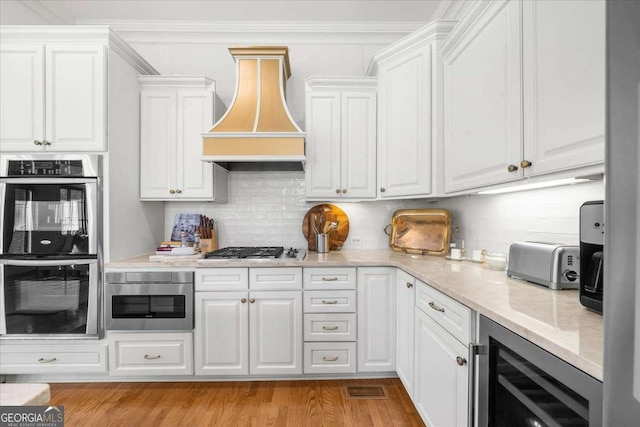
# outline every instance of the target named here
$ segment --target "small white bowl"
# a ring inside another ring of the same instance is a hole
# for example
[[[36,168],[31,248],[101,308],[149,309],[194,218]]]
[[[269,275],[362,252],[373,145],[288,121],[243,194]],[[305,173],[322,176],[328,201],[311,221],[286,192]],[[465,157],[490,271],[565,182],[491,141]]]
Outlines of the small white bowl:
[[[484,258],[485,263],[488,265],[491,270],[497,270],[504,271],[507,265],[507,260],[505,255],[498,253],[487,253]]]

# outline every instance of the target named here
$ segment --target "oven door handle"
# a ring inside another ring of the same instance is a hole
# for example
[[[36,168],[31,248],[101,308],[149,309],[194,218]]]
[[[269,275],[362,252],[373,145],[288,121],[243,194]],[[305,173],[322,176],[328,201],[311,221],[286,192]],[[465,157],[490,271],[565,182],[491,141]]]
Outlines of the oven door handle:
[[[40,177],[36,178],[18,178],[10,177],[12,178],[1,177],[0,182],[8,184],[24,184],[35,185],[48,184],[53,185],[76,184],[88,184],[96,182],[98,178],[92,177],[82,177],[66,178],[62,177],[56,178],[44,178]]]
[[[27,260],[5,259],[0,260],[0,264],[11,266],[25,266],[29,267],[50,266],[61,266],[82,265],[86,265],[97,264],[97,259],[92,259],[50,260]]]

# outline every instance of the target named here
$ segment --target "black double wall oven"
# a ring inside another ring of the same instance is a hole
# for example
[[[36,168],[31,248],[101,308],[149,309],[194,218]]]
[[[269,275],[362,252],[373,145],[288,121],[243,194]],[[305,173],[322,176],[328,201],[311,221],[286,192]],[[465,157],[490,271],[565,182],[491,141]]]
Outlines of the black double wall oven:
[[[98,337],[100,329],[99,324],[101,273],[101,240],[98,210],[101,206],[101,158],[96,155],[81,155],[29,154],[29,155],[0,155],[0,337],[60,337],[89,338]]]

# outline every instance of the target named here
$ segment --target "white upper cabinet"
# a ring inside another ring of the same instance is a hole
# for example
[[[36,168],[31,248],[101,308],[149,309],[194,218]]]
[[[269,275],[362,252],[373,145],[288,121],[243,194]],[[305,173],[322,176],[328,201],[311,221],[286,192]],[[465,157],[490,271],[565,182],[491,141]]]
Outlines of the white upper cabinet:
[[[356,78],[310,77],[306,82],[306,115],[305,130],[307,134],[306,147],[306,196],[308,200],[374,199],[376,195],[376,116],[377,78]]]
[[[524,120],[524,159],[532,164],[525,171],[526,177],[578,167],[602,164],[604,160],[605,118],[605,2],[598,0],[578,2],[577,1],[524,1],[523,6],[523,44]]]
[[[215,164],[201,161],[202,155],[202,141],[201,132],[208,130],[223,113],[224,107],[215,94],[214,89],[215,83],[206,77],[196,76],[141,76],[139,80],[141,89],[141,199],[146,200],[212,200],[220,202],[227,202],[227,171]]]
[[[0,129],[0,140],[2,151],[106,151],[106,46],[90,44],[59,44],[55,43],[25,44],[11,41],[2,43],[0,50],[1,84],[0,113],[2,122]]]
[[[446,51],[444,58],[445,186],[447,193],[514,180],[523,177],[518,163],[523,159],[522,142],[521,32],[520,28],[521,4],[518,0],[492,2],[483,13],[457,42],[455,46]]]
[[[372,60],[368,73],[377,74],[379,79],[378,128],[378,185],[380,198],[404,198],[434,196],[442,193],[442,74],[442,62],[438,49],[441,42],[453,26],[453,21],[436,21],[431,24],[377,53]]]
[[[548,179],[603,172],[604,151],[605,83],[605,1],[509,1],[475,2],[443,46],[445,96],[445,188],[447,193],[456,193],[538,176]]]

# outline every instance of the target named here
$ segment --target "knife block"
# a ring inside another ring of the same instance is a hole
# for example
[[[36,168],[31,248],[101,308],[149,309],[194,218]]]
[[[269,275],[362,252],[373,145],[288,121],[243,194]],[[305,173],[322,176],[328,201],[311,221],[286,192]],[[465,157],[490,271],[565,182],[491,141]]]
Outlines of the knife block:
[[[218,246],[217,232],[215,228],[211,228],[211,235],[212,237],[208,239],[200,239],[200,245],[202,254],[203,253],[211,252],[220,248]]]

